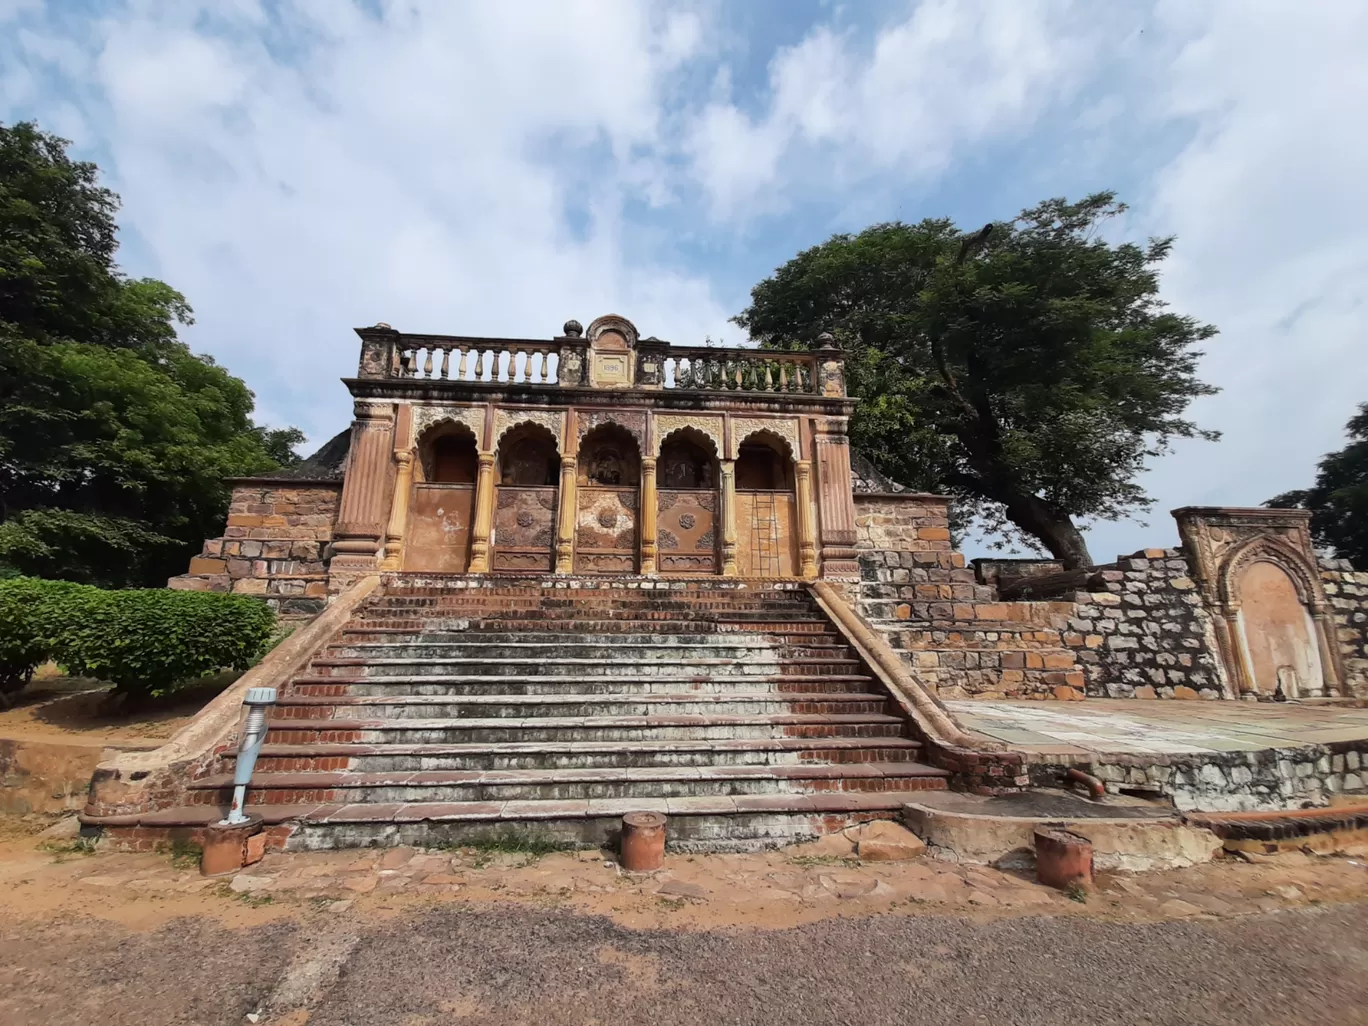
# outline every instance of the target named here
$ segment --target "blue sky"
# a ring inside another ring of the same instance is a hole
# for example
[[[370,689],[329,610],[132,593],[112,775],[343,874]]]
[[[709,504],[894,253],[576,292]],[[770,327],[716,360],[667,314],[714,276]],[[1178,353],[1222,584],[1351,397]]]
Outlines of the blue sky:
[[[1175,541],[1167,510],[1182,504],[1252,504],[1309,480],[1315,459],[1342,443],[1342,424],[1368,395],[1368,202],[1368,139],[1368,4],[1347,0],[1298,5],[1258,0],[1131,0],[1116,4],[1039,0],[871,0],[865,3],[594,0],[447,3],[442,0],[218,0],[214,3],[0,0],[0,120],[35,118],[99,162],[124,200],[121,261],[132,274],[161,276],[188,295],[198,318],[184,337],[249,381],[263,421],[298,424],[319,442],[347,423],[349,402],[337,379],[355,369],[354,326],[385,320],[404,330],[550,337],[567,318],[622,312],[647,333],[685,344],[741,337],[729,322],[758,280],[801,248],[881,220],[947,216],[973,227],[1049,197],[1114,188],[1132,207],[1117,236],[1178,235],[1163,287],[1174,308],[1220,326],[1201,373],[1224,391],[1193,406],[1194,418],[1225,433],[1221,443],[1185,443],[1144,477],[1157,503],[1146,527],[1133,520],[1089,528],[1094,557]]]

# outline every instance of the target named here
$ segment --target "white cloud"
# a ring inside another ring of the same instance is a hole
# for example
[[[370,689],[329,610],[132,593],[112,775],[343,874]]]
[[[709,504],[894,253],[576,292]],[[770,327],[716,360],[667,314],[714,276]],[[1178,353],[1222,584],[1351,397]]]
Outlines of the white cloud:
[[[81,148],[109,152],[106,170],[125,201],[121,219],[156,262],[137,271],[161,275],[189,295],[198,317],[187,338],[248,379],[257,391],[263,416],[275,422],[301,421],[315,436],[342,426],[348,411],[337,377],[354,372],[356,343],[349,328],[383,319],[410,330],[549,336],[571,315],[584,321],[612,309],[637,319],[648,333],[694,341],[726,321],[709,283],[630,249],[620,212],[627,199],[659,178],[641,155],[657,143],[668,76],[699,48],[703,29],[692,11],[660,12],[632,0],[510,5],[387,5],[378,19],[351,5],[302,1],[284,6],[271,22],[254,3],[193,9],[138,4],[119,8],[89,28],[87,67],[73,77],[67,26],[47,25],[19,42],[26,63],[46,71],[60,54],[71,92],[83,96]],[[587,211],[583,231],[570,232],[565,207],[575,200]],[[52,96],[38,110],[45,119],[63,104]]]
[[[1159,6],[1157,27],[1173,45],[1174,58],[1158,67],[1146,117],[1176,119],[1187,126],[1191,139],[1153,179],[1153,196],[1136,214],[1156,234],[1177,233],[1179,240],[1163,285],[1176,310],[1218,325],[1222,334],[1209,342],[1201,374],[1225,391],[1193,406],[1198,422],[1225,432],[1221,443],[1188,443],[1158,464],[1145,482],[1159,501],[1150,529],[1108,524],[1093,530],[1095,558],[1175,535],[1165,511],[1182,504],[1255,505],[1284,490],[1309,484],[1319,455],[1342,445],[1342,425],[1368,395],[1368,206],[1362,195],[1368,176],[1368,140],[1357,127],[1368,123],[1368,8],[1358,4],[1317,4],[1291,11],[1284,3],[1240,1],[1194,5],[1181,0]]]
[[[696,172],[718,217],[784,207],[798,189],[815,181],[821,189],[891,176],[901,182],[932,178],[971,145],[1027,133],[1038,114],[1077,80],[1089,63],[1084,39],[1087,23],[1059,2],[969,3],[958,0],[923,0],[905,18],[878,29],[870,46],[863,46],[853,30],[841,32],[826,24],[816,25],[797,45],[779,51],[769,64],[769,105],[758,118],[746,114],[744,104],[723,96],[700,112],[687,143]]]

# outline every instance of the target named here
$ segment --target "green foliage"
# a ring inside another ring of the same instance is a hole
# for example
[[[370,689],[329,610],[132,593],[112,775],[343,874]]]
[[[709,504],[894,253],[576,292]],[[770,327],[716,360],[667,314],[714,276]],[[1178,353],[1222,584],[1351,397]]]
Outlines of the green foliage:
[[[66,142],[24,123],[0,129],[0,575],[17,573],[64,578],[105,586],[156,584],[181,571],[203,538],[220,533],[228,497],[222,478],[260,473],[298,460],[290,447],[302,437],[294,428],[270,430],[252,423],[253,396],[242,381],[176,339],[176,325],[191,322],[186,299],[162,281],[127,279],[114,264],[116,195],[98,185],[96,167],[67,158]]]
[[[1215,328],[1167,311],[1158,296],[1158,266],[1170,251],[1172,239],[1153,239],[1145,246],[1111,243],[1099,236],[1106,221],[1125,210],[1109,192],[1074,203],[1055,198],[975,233],[964,233],[948,219],[876,225],[856,235],[840,234],[794,258],[752,289],[751,305],[734,320],[766,348],[811,348],[820,332],[830,331],[847,354],[850,392],[861,398],[852,425],[853,442],[885,473],[914,487],[947,492],[972,505],[991,529],[1035,538],[1072,567],[1091,562],[1074,517],[1117,519],[1152,502],[1134,481],[1148,459],[1165,451],[1173,436],[1215,438],[1181,416],[1191,398],[1216,391],[1196,378],[1196,342],[1213,336]]]
[[[67,582],[14,578],[0,581],[0,695],[11,694],[24,689],[36,668],[54,657],[68,610],[80,592],[95,590]]]
[[[71,674],[111,681],[119,692],[136,696],[156,696],[223,669],[246,670],[269,643],[275,628],[275,615],[262,601],[243,596],[158,589],[108,591],[61,581],[16,578],[0,581],[0,672],[5,680],[27,680],[35,665],[52,658]]]
[[[1327,455],[1319,462],[1316,483],[1309,489],[1285,493],[1267,501],[1266,506],[1304,508],[1312,511],[1311,530],[1313,539],[1318,546],[1333,550],[1336,556],[1350,560],[1357,569],[1368,569],[1368,403],[1364,403],[1345,426],[1351,441],[1343,448]]]
[[[274,630],[275,615],[263,602],[249,597],[218,593],[174,591],[163,588],[100,592],[100,600],[86,604],[78,621],[66,624],[58,649],[58,659],[72,674],[108,680],[124,693],[158,695],[174,690],[176,686],[226,668],[244,671],[265,647]]]

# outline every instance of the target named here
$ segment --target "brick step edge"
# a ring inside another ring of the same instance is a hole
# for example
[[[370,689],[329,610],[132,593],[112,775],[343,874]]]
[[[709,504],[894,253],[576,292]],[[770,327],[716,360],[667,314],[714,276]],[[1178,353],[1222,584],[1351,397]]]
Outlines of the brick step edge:
[[[754,814],[805,815],[849,812],[901,810],[908,802],[907,792],[819,792],[810,794],[711,796],[653,799],[512,800],[485,802],[422,803],[368,803],[262,806],[252,807],[267,825],[294,822],[317,824],[431,822],[519,822],[543,820],[614,818],[636,811],[655,811],[675,816]],[[203,827],[222,819],[226,810],[216,806],[200,805],[121,815],[79,817],[82,824],[107,827]]]
[[[1224,840],[1276,841],[1324,833],[1368,828],[1368,804],[1307,809],[1236,812],[1187,813],[1182,818],[1190,825],[1206,828]]]

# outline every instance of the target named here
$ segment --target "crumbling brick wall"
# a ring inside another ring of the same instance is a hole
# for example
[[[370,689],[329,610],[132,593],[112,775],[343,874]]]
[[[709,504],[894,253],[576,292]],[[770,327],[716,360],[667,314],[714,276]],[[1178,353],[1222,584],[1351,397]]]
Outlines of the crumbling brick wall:
[[[221,591],[260,596],[286,620],[310,619],[324,608],[327,598],[326,548],[331,539],[341,491],[340,483],[256,479],[237,483],[233,490],[224,537],[205,541],[201,555],[192,559],[187,574],[170,579],[168,586],[175,589]]]
[[[1356,571],[1348,560],[1335,559],[1320,561],[1320,575],[1334,621],[1346,691],[1357,697],[1368,697],[1368,572]]]
[[[953,615],[952,605],[993,600],[993,590],[977,584],[973,570],[966,569],[963,555],[952,550],[947,497],[914,493],[858,494],[854,496],[861,583],[858,600],[860,613],[870,620],[933,618],[932,606],[945,607],[936,611],[945,619]]]
[[[1210,613],[1205,609],[1185,555],[1180,549],[1149,549],[1097,568],[1089,580],[1089,591],[1079,595],[1069,622],[1071,634],[1084,639],[1077,652],[1091,696],[1121,698],[1219,698],[1225,686],[1224,671],[1220,664]]]

